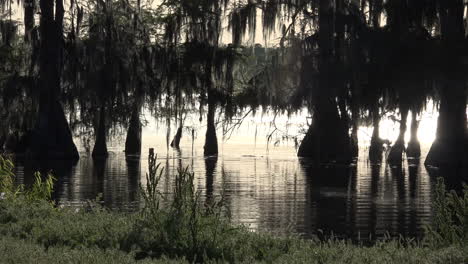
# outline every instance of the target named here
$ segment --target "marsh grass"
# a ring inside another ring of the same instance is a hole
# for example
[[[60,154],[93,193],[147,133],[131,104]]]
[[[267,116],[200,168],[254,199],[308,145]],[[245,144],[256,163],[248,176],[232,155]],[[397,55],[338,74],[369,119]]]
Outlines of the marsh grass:
[[[7,159],[0,155],[0,192],[5,199],[14,199],[21,196],[31,202],[49,201],[53,205],[52,196],[54,186],[55,178],[50,172],[45,177],[39,172],[34,173],[34,182],[30,188],[25,188],[23,184],[17,185],[15,184],[14,165],[11,160]]]
[[[223,196],[207,202],[202,200],[194,184],[194,174],[185,169],[181,170],[175,178],[171,196],[158,192],[159,180],[164,169],[158,165],[154,156],[149,157],[149,170],[146,184],[140,188],[144,207],[137,213],[112,212],[98,205],[93,206],[91,210],[77,210],[69,208],[58,208],[49,201],[53,178],[40,179],[36,177],[35,191],[23,190],[0,201],[0,263],[185,263],[403,263],[468,263],[468,249],[466,242],[466,201],[467,189],[462,197],[452,193],[442,192],[442,182],[438,186],[441,195],[436,199],[441,199],[435,207],[437,220],[434,225],[428,228],[428,236],[424,242],[407,239],[387,239],[368,247],[337,239],[330,239],[325,241],[313,240],[304,240],[297,237],[280,237],[265,233],[254,233],[244,227],[232,225],[226,215]],[[12,163],[2,162],[9,167],[0,169],[10,171]]]
[[[447,192],[443,178],[439,178],[435,190],[434,209],[434,213],[432,221],[432,225],[426,227],[426,233],[425,242],[429,244],[432,247],[442,247],[452,245],[468,245],[468,185],[464,184],[462,193],[458,194],[453,190]]]
[[[0,157],[0,194],[1,192],[3,197],[4,196],[11,194],[15,192],[14,179],[14,171],[13,173],[14,166],[11,160],[4,158],[1,154]]]

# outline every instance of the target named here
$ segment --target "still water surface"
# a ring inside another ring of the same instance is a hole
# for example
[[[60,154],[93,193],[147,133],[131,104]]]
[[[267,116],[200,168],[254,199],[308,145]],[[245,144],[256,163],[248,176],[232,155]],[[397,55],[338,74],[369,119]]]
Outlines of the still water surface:
[[[252,140],[253,128],[247,129],[249,137],[234,137],[220,145],[220,155],[216,158],[203,158],[203,132],[194,141],[188,136],[183,138],[180,151],[167,148],[167,140],[157,128],[149,126],[144,130],[142,159],[125,157],[121,141],[117,140],[109,146],[110,155],[107,160],[93,161],[89,153],[83,152],[77,164],[51,161],[47,164],[18,163],[17,172],[20,182],[27,184],[32,182],[32,173],[39,168],[51,169],[58,178],[55,195],[57,203],[72,206],[80,206],[102,194],[103,203],[110,208],[120,210],[134,210],[142,206],[138,197],[139,183],[145,184],[148,148],[154,147],[159,161],[166,169],[160,188],[164,192],[170,193],[174,176],[178,168],[189,167],[195,174],[197,187],[205,198],[219,196],[223,190],[234,223],[244,224],[255,230],[266,231],[282,234],[297,234],[306,238],[323,234],[362,240],[380,238],[388,234],[393,236],[422,237],[423,226],[431,222],[433,193],[436,171],[428,171],[420,161],[405,160],[402,167],[391,167],[386,164],[370,164],[367,159],[367,147],[363,144],[360,157],[352,166],[315,166],[306,160],[297,158],[293,141],[284,142],[275,147],[263,141]],[[423,159],[431,144],[422,144]]]

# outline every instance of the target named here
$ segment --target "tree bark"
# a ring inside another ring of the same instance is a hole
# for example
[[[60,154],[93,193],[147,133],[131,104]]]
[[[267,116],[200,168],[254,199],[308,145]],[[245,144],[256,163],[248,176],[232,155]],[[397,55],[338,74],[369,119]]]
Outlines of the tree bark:
[[[400,105],[401,118],[400,123],[400,128],[399,135],[395,143],[392,147],[387,158],[387,160],[390,164],[401,165],[403,158],[402,160],[403,153],[405,150],[405,141],[404,137],[407,129],[407,118],[409,110],[409,108],[405,105]]]
[[[309,129],[298,150],[298,156],[310,158],[317,162],[331,162],[348,163],[352,161],[349,145],[350,144],[348,130],[344,125],[338,114],[335,102],[323,102],[318,106],[314,112],[313,121]]]
[[[439,14],[442,40],[446,47],[446,60],[443,68],[446,69],[445,75],[445,79],[440,90],[440,105],[436,137],[426,158],[425,165],[440,166],[448,165],[457,167],[462,166],[466,167],[468,163],[468,133],[466,112],[467,98],[466,77],[461,74],[457,74],[457,68],[461,67],[460,58],[459,53],[461,49],[457,47],[465,40],[464,13],[464,5],[463,0],[446,0],[439,3]]]
[[[353,115],[352,126],[350,141],[350,148],[351,154],[353,158],[357,158],[359,155],[359,151],[358,132],[358,117],[357,117]]]
[[[320,0],[319,13],[319,70],[320,74],[318,87],[312,87],[313,91],[312,94],[313,122],[301,144],[298,151],[298,156],[311,158],[317,162],[334,162],[347,163],[351,162],[351,155],[349,145],[349,131],[348,127],[339,116],[336,100],[336,91],[332,89],[330,84],[331,68],[330,62],[333,60],[333,28],[334,24],[333,17],[333,8],[329,0]],[[344,148],[342,146],[349,146]]]
[[[374,126],[372,135],[371,140],[371,144],[369,150],[369,160],[372,162],[381,162],[382,160],[383,144],[381,137],[380,139],[380,131],[379,133],[380,125],[380,115],[378,109],[378,108],[373,111],[373,126]]]
[[[174,148],[178,148],[180,147],[180,143],[182,136],[183,127],[181,126],[179,126],[179,127],[170,145],[170,146]]]
[[[24,0],[24,22],[25,34],[24,38],[26,43],[30,42],[32,38],[31,34],[35,24],[34,15],[35,4],[35,0]]]
[[[420,142],[419,141],[417,137],[418,128],[419,126],[419,122],[417,119],[417,115],[416,111],[412,110],[412,115],[411,128],[411,134],[410,141],[409,141],[406,153],[407,153],[407,157],[416,158],[420,158],[421,154]]]
[[[100,110],[99,124],[98,127],[95,144],[92,153],[92,157],[95,158],[106,158],[108,155],[108,153],[106,141],[106,135],[107,131],[106,129],[105,110],[105,106],[102,106]]]
[[[107,9],[112,6],[112,1],[106,0],[101,2],[104,14],[105,14],[104,23],[104,64],[102,70],[102,75],[101,77],[103,82],[101,86],[95,88],[97,89],[98,102],[100,106],[99,123],[96,135],[96,139],[92,154],[93,158],[107,158],[108,154],[106,139],[107,135],[106,112],[106,106],[112,104],[111,102],[115,92],[116,79],[113,75],[114,65],[114,56],[112,42],[112,34],[113,17],[111,11]]]
[[[183,110],[180,111],[179,127],[170,145],[171,147],[175,148],[179,148],[180,146],[180,142],[182,137],[183,129],[183,125],[184,121],[183,116]]]
[[[135,107],[132,113],[132,115],[130,121],[125,144],[125,154],[128,155],[135,155],[140,156],[141,152],[142,132],[142,126],[140,120],[140,114],[141,108],[139,104],[135,104]]]
[[[436,138],[432,145],[425,161],[425,165],[439,166],[448,165],[462,165],[466,166],[468,163],[468,136],[466,110],[466,88],[463,81],[451,80],[447,80],[447,84],[441,92],[441,97]]]
[[[56,5],[55,9],[56,13],[54,18],[54,0],[41,0],[40,3],[41,14],[39,27],[41,36],[39,66],[39,86],[40,90],[39,113],[32,136],[30,151],[33,158],[48,159],[52,158],[65,159],[78,159],[79,155],[73,140],[62,106],[58,100],[61,88],[60,81],[62,57],[62,39],[63,17],[64,13],[62,0],[56,0]]]
[[[207,124],[207,128],[204,149],[204,155],[206,156],[217,155],[218,153],[218,145],[216,132],[215,117],[216,107],[216,103],[214,100],[213,96],[209,91],[208,99],[208,103]]]

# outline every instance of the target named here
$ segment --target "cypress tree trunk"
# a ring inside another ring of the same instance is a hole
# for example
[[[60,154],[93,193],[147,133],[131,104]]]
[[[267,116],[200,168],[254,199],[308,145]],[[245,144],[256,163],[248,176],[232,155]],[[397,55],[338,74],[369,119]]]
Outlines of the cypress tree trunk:
[[[350,35],[350,39],[349,50],[350,54],[349,56],[349,60],[353,68],[353,71],[351,81],[351,105],[352,123],[351,121],[352,128],[350,141],[351,147],[351,153],[352,157],[358,157],[359,155],[358,128],[360,99],[362,96],[362,89],[360,79],[360,60],[362,59],[360,55],[361,54],[360,41],[357,37],[357,30],[356,26],[351,26],[348,30]]]
[[[446,78],[440,90],[440,105],[436,137],[426,158],[425,165],[440,166],[446,165],[465,166],[468,164],[468,135],[466,111],[467,99],[467,92],[465,84],[466,77],[456,73],[461,66],[459,53],[462,49],[457,47],[463,42],[465,37],[464,18],[464,7],[463,0],[446,0],[439,3],[439,12],[442,40],[446,47],[446,61],[442,68],[446,69]]]
[[[407,151],[407,156],[413,158],[420,158],[421,154],[420,142],[419,141],[417,137],[417,133],[419,124],[419,122],[417,119],[417,113],[413,109],[412,113],[411,130],[411,135],[410,140],[408,144]]]
[[[369,160],[373,162],[380,162],[382,161],[383,143],[380,137],[379,128],[380,130],[380,116],[377,109],[377,111],[374,111],[373,116],[373,126],[374,126],[372,135],[371,140],[371,144],[369,150]]]
[[[335,53],[336,59],[339,64],[342,64],[344,59],[345,51],[345,5],[344,0],[336,0],[336,4],[335,23],[335,30],[336,34],[335,43]],[[340,85],[344,85],[343,81]]]
[[[462,165],[466,166],[468,163],[468,135],[467,128],[466,105],[466,89],[463,81],[452,80],[447,82],[446,86],[441,92],[441,97],[436,138],[432,145],[425,161],[425,165],[439,166],[446,165]]]
[[[213,96],[209,91],[208,99],[208,103],[207,124],[207,128],[204,149],[204,154],[205,156],[216,155],[218,154],[218,146],[216,133],[215,118],[216,107],[216,103],[214,100]]]
[[[95,158],[106,158],[108,155],[106,140],[106,134],[107,130],[106,129],[105,110],[105,106],[100,107],[100,113],[98,129],[97,131],[95,144],[92,153],[92,157]]]
[[[350,124],[352,124],[351,137],[347,137],[343,140],[350,141],[345,146],[349,146],[349,150],[352,158],[358,157],[359,148],[358,147],[358,138],[357,134],[358,130],[358,123],[357,110],[353,102],[352,106],[353,110],[351,118],[347,111],[345,101],[342,97],[339,100],[339,105],[340,113],[342,124],[341,128],[344,130],[343,133],[346,131],[348,134]]]
[[[32,140],[30,148],[31,154],[33,158],[49,159],[52,158],[78,159],[79,155],[73,140],[62,106],[58,100],[60,91],[60,80],[62,57],[62,37],[63,17],[64,13],[62,0],[56,0],[56,4],[55,9],[56,13],[54,18],[54,0],[41,0],[40,3],[41,14],[40,19],[40,32],[41,36],[39,66],[39,86],[40,90],[39,109],[39,113],[34,130],[32,133]]]
[[[404,138],[407,128],[407,118],[409,110],[409,108],[405,105],[400,105],[401,118],[399,135],[395,143],[392,147],[387,158],[387,160],[390,164],[394,164],[396,165],[401,164],[402,160],[403,153],[405,150],[405,142]]]
[[[25,34],[24,38],[27,43],[31,41],[31,34],[35,24],[34,15],[35,4],[35,0],[24,0],[24,22]]]
[[[183,119],[183,114],[181,110],[180,115],[179,123],[179,127],[177,130],[176,134],[173,139],[170,145],[170,146],[174,148],[178,148],[180,147],[180,143],[182,136],[183,128],[183,124],[184,120]]]
[[[141,146],[142,126],[140,120],[140,113],[141,109],[140,104],[136,103],[130,121],[125,144],[125,154],[128,155],[136,155],[140,156],[141,152]]]
[[[352,128],[350,140],[350,149],[352,157],[355,158],[359,156],[359,151],[358,132],[358,118],[357,116],[353,114],[352,124]]]
[[[319,69],[320,73],[319,80],[319,86],[313,88],[312,96],[313,120],[312,124],[309,129],[298,150],[298,156],[311,158],[318,162],[327,162],[336,161],[348,164],[351,160],[351,155],[349,147],[342,148],[349,145],[349,135],[348,128],[340,117],[338,111],[336,100],[336,91],[330,88],[331,67],[330,63],[333,58],[333,27],[334,23],[333,18],[333,8],[328,0],[321,0],[319,8],[319,50],[320,48]]]
[[[336,161],[342,163],[347,163],[351,162],[351,154],[349,146],[350,142],[346,127],[344,127],[343,123],[338,114],[336,106],[333,102],[324,102],[318,106],[316,111],[314,111],[313,122],[301,144],[298,151],[298,156],[310,158],[318,162],[329,162]]]
[[[171,147],[175,148],[179,148],[180,146],[180,141],[182,137],[182,135],[183,127],[181,126],[180,125],[176,133],[176,134],[173,139],[170,145]]]
[[[106,139],[107,132],[106,115],[106,105],[111,105],[110,100],[113,96],[116,81],[113,74],[114,68],[114,55],[112,47],[112,29],[113,19],[112,12],[106,9],[112,5],[112,0],[106,0],[105,2],[101,2],[103,5],[103,10],[105,15],[104,54],[104,65],[102,71],[102,76],[103,84],[98,89],[97,93],[98,97],[98,101],[100,104],[99,125],[97,130],[95,143],[92,154],[93,158],[107,158],[108,154]]]

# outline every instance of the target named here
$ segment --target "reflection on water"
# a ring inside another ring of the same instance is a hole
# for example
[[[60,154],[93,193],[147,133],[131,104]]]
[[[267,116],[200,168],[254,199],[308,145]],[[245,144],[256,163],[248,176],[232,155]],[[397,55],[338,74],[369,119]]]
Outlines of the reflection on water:
[[[298,135],[305,115],[288,116],[258,115],[244,122],[238,133],[229,136],[229,142],[221,143],[226,137],[219,131],[220,157],[203,158],[203,147],[205,124],[190,114],[185,125],[191,128],[192,136],[184,135],[180,149],[171,149],[167,146],[166,127],[150,121],[143,131],[143,151],[141,159],[133,157],[127,158],[123,155],[122,139],[108,142],[110,157],[105,160],[94,160],[83,151],[80,160],[75,164],[49,161],[41,164],[17,161],[17,174],[19,183],[32,184],[33,172],[39,170],[44,173],[52,170],[58,179],[54,195],[57,203],[72,206],[81,206],[88,200],[94,200],[98,195],[106,207],[118,210],[136,210],[141,206],[138,194],[140,182],[144,187],[146,178],[148,148],[154,148],[160,162],[165,168],[159,187],[161,192],[170,194],[175,174],[181,169],[188,168],[195,173],[196,186],[206,201],[217,199],[224,192],[224,199],[234,223],[244,224],[253,229],[283,234],[295,233],[305,237],[335,235],[341,237],[364,240],[382,237],[386,234],[421,237],[424,225],[431,221],[432,207],[432,192],[436,177],[443,176],[450,188],[460,189],[460,175],[468,175],[466,168],[425,168],[419,160],[407,160],[399,167],[390,167],[386,164],[371,164],[368,160],[368,151],[371,129],[362,127],[359,131],[359,141],[362,145],[359,160],[351,166],[317,166],[306,159],[298,159],[292,142],[267,148],[266,144],[273,120],[287,124],[272,142],[282,138],[288,140],[290,135]],[[423,161],[434,136],[436,119],[430,115],[422,118],[419,131]],[[390,120],[382,119],[380,134],[386,138],[396,138],[398,125],[387,124]]]
[[[125,158],[124,154],[117,156],[111,155],[109,159],[102,159],[94,160],[90,157],[82,155],[81,159],[75,164],[61,161],[48,161],[45,163],[28,163],[26,164],[22,161],[17,161],[17,173],[19,182],[28,185],[32,184],[34,171],[40,171],[43,173],[51,172],[57,179],[53,198],[60,204],[71,206],[79,206],[88,201],[93,201],[98,199],[109,208],[124,210],[135,210],[139,205],[138,196],[139,184],[141,176],[141,161],[138,159]]]
[[[317,166],[305,159],[297,160],[293,147],[270,148],[268,153],[263,149],[258,149],[246,155],[245,147],[241,147],[225,144],[223,154],[218,157],[205,158],[196,154],[192,156],[191,148],[172,150],[159,156],[159,160],[166,168],[160,187],[162,192],[169,193],[172,187],[173,176],[179,169],[187,167],[196,173],[196,185],[205,199],[216,199],[223,190],[233,222],[244,224],[255,230],[269,231],[281,234],[296,233],[308,238],[313,235],[328,236],[332,233],[337,236],[364,240],[381,237],[386,234],[422,237],[423,225],[430,222],[432,209],[431,205],[434,174],[441,171],[428,173],[420,161],[413,160],[405,161],[402,167],[390,167],[385,164],[371,164],[364,157],[351,166]],[[140,206],[138,195],[140,181],[144,184],[147,167],[146,152],[141,159],[127,158],[120,152],[113,152],[107,160],[93,160],[84,153],[78,164],[68,164],[61,162],[50,162],[46,164],[25,164],[20,162],[18,167],[19,181],[28,184],[32,181],[31,173],[38,168],[44,171],[51,168],[58,179],[55,195],[58,204],[77,206],[102,194],[102,202],[110,208],[121,210],[134,210]]]
[[[216,169],[218,157],[214,156],[215,157],[209,157],[205,158],[205,178],[206,182],[205,186],[206,200],[210,202],[213,198],[213,186]]]

